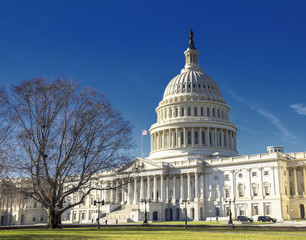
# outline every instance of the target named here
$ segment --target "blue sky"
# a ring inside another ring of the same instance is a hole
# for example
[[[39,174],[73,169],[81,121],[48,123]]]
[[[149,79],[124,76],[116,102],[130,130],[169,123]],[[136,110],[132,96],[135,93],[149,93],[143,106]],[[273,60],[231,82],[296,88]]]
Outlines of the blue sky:
[[[168,83],[184,66],[184,52],[188,46],[188,34],[190,26],[194,31],[195,45],[200,52],[199,63],[202,69],[215,80],[221,89],[224,98],[231,108],[230,119],[238,126],[238,154],[249,154],[266,152],[265,147],[271,145],[283,145],[286,152],[306,151],[306,1],[282,0],[268,1],[221,0],[207,1],[118,1],[69,0],[55,1],[16,1],[0,1],[0,84],[7,86],[17,84],[24,80],[42,76],[48,79],[55,79],[64,75],[77,81],[83,86],[92,86],[105,93],[107,97],[134,127],[133,131],[136,147],[131,153],[133,156],[140,155],[140,139],[141,129],[149,129],[156,120],[155,109],[162,98],[164,90]],[[149,154],[149,136],[144,136],[144,153]]]

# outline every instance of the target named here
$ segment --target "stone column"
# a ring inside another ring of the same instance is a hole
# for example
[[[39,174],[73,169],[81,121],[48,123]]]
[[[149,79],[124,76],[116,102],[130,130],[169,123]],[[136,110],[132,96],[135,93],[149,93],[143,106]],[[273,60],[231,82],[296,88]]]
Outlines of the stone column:
[[[208,146],[209,148],[210,144],[210,128],[207,128],[206,133],[205,131],[206,135],[205,133],[206,141],[206,146]]]
[[[200,126],[198,136],[199,140],[198,138],[199,144],[199,145],[201,148],[203,144],[202,141],[202,129]]]
[[[144,200],[144,178],[142,175],[141,177],[140,192],[140,202],[143,198]]]
[[[275,187],[276,182],[274,170],[274,166],[270,167],[272,175],[272,180],[273,178],[271,185],[271,196],[273,194],[274,197],[276,194],[276,190],[275,192],[276,185]]]
[[[197,203],[199,196],[198,191],[199,187],[198,182],[198,174],[196,171],[194,175],[195,179],[195,200]]]
[[[162,134],[162,149],[165,149],[165,132],[163,129]]]
[[[166,201],[168,204],[169,198],[169,175],[167,175],[166,182]]]
[[[188,144],[187,139],[186,128],[184,128],[184,147],[185,147],[188,145],[187,142]]]
[[[204,202],[205,194],[205,188],[204,175],[204,171],[201,175],[201,180],[200,178],[201,186],[201,200],[203,200]]]
[[[133,199],[133,204],[136,204],[137,202],[137,178],[134,178],[134,192],[133,196],[134,194]]]
[[[151,195],[150,184],[150,176],[147,176],[147,199],[151,199]]]
[[[187,199],[189,199],[190,201],[191,195],[190,180],[190,173],[187,173]]]
[[[110,203],[113,204],[114,202],[114,193],[113,184],[114,186],[113,181],[111,181],[110,186],[111,190],[110,188]]]
[[[264,192],[263,179],[262,168],[258,168],[259,176],[260,174],[259,179],[260,179],[259,188],[259,196],[262,196],[260,197],[264,196]]]
[[[128,185],[127,200],[127,204],[130,204],[131,198],[131,180],[129,179]]]
[[[161,174],[160,177],[160,198],[163,203],[164,200],[164,183],[163,174]]]
[[[221,146],[223,149],[224,145],[224,133],[223,129],[220,129],[221,137]]]
[[[214,146],[217,147],[218,145],[218,137],[217,130],[215,127],[214,132]]]
[[[174,173],[173,178],[173,193],[172,200],[175,204],[176,200],[176,176]]]
[[[157,196],[156,198],[157,194],[157,179],[156,175],[154,175],[153,182],[153,190],[154,188],[153,193],[153,200],[154,202],[157,201]]]
[[[176,127],[176,137],[175,135],[176,139],[175,146],[173,146],[177,148],[179,146],[178,139],[179,141],[178,136],[178,130]]]
[[[195,142],[195,138],[194,134],[195,136],[194,132],[194,128],[192,126],[191,131],[191,139],[192,147],[194,147]]]
[[[181,187],[180,192],[180,199],[183,200],[184,198],[184,185],[183,178],[184,180],[183,175],[183,173],[181,173],[180,178],[180,189]]]
[[[306,196],[306,167],[304,167],[303,170],[303,175],[304,189],[303,188],[304,194],[304,199]]]
[[[119,188],[118,189],[119,184],[117,179],[115,182],[115,188],[116,186],[115,191],[115,204],[118,204],[119,201],[118,196],[119,198],[118,194]]]
[[[295,195],[296,198],[298,195],[298,190],[297,179],[296,168],[293,169],[294,177],[293,175],[294,179],[294,183]]]

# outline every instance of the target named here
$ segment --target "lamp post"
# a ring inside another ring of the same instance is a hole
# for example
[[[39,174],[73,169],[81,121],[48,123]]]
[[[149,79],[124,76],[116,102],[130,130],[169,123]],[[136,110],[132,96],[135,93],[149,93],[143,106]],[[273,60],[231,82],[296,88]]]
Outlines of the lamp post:
[[[100,223],[99,221],[100,215],[100,204],[103,205],[104,205],[104,200],[100,201],[98,201],[94,200],[94,205],[95,207],[98,203],[98,210],[97,225],[97,229],[101,228],[100,227]]]
[[[231,203],[234,203],[235,205],[235,199],[229,199],[224,202],[229,203],[230,207],[229,215],[229,219],[228,224],[233,224],[232,218]]]
[[[184,228],[187,228],[187,203],[190,204],[190,201],[186,199],[184,200],[182,200],[182,205],[186,204],[185,205],[185,224]]]
[[[149,199],[141,199],[141,203],[144,203],[145,205],[145,218],[143,222],[143,224],[148,224],[147,215],[146,204],[151,202],[151,201],[150,197]]]

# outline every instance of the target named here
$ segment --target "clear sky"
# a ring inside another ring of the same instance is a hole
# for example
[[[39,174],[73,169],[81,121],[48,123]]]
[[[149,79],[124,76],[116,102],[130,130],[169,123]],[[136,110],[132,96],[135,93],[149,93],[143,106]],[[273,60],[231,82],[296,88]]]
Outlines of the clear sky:
[[[155,110],[169,81],[180,72],[184,65],[185,58],[183,52],[187,49],[189,28],[193,28],[195,45],[200,52],[199,61],[201,68],[217,82],[224,98],[231,108],[230,118],[238,127],[237,139],[239,154],[264,153],[268,145],[283,145],[286,152],[306,151],[306,1],[282,0],[247,1],[243,0],[179,1],[162,1],[128,0],[96,1],[90,0],[32,1],[2,0],[0,4],[0,84],[7,86],[17,84],[24,80],[42,76],[48,79],[55,79],[64,75],[77,81],[83,86],[91,86],[105,93],[107,97],[134,127],[133,131],[136,147],[132,152],[133,156],[140,155],[140,145],[141,129],[149,129],[156,120]],[[149,136],[144,136],[144,153],[149,154]]]

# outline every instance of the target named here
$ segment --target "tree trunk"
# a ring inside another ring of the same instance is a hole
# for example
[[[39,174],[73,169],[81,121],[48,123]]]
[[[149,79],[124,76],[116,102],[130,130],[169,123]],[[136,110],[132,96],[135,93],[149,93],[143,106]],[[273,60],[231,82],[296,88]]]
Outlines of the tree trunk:
[[[62,228],[61,219],[61,214],[57,213],[50,207],[49,207],[47,211],[48,215],[48,222],[46,228],[53,229],[58,228]]]

